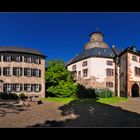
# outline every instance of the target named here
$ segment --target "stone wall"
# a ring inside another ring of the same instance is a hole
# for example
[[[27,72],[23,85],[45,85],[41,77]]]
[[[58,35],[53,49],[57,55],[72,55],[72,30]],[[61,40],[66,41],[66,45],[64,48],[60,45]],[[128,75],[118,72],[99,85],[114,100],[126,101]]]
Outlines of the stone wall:
[[[114,77],[107,78],[102,82],[98,82],[96,78],[94,77],[89,78],[91,79],[87,79],[79,78],[77,79],[76,82],[77,83],[81,84],[87,88],[106,88],[106,82],[108,81],[112,81],[115,79],[111,79]],[[110,88],[113,92],[114,91],[114,87],[113,89],[111,88]]]

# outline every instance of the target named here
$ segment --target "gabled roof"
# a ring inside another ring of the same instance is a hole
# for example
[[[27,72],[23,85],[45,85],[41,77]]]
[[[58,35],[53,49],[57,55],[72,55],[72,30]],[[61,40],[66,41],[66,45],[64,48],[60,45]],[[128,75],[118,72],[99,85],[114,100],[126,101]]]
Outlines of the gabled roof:
[[[140,55],[140,51],[136,50],[136,47],[134,46],[130,46],[132,47],[128,47],[118,55],[121,56],[125,53],[128,52],[129,52],[139,55]]]
[[[13,46],[3,46],[1,47],[0,48],[0,52],[14,52],[25,53],[38,55],[43,56],[45,57],[46,56],[37,50],[30,48],[17,47]]]
[[[115,47],[112,47],[113,52],[114,50],[115,55],[117,55],[118,56],[121,52],[121,50],[114,46]]]
[[[74,63],[87,58],[94,57],[99,57],[103,58],[101,57],[108,58],[114,58],[116,54],[114,52],[112,49],[113,48],[92,48],[87,50],[86,50],[82,52],[77,56],[72,59],[66,64],[67,66]]]

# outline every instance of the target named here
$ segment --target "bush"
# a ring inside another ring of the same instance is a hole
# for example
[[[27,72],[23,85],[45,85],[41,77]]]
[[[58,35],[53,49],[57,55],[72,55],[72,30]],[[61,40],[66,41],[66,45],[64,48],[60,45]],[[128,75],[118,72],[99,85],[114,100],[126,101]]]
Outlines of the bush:
[[[15,93],[11,93],[3,92],[1,93],[0,94],[0,99],[8,100],[11,99],[18,99],[19,98]]]
[[[68,82],[66,82],[63,80],[62,80],[58,83],[60,84],[56,86],[52,86],[47,89],[47,92],[52,94],[56,96],[57,97],[65,98],[66,97],[70,97],[74,95],[75,95],[76,91],[77,91],[77,87],[76,84],[66,81]]]
[[[89,88],[87,88],[80,84],[77,84],[77,90],[76,97],[79,98],[95,98],[96,97],[95,94],[95,89]]]
[[[10,97],[8,93],[4,92],[0,93],[0,98],[6,100],[10,99]]]
[[[113,96],[113,92],[109,89],[105,89],[107,88],[103,89],[95,89],[95,93],[96,97],[103,98],[109,98]]]
[[[11,99],[18,99],[19,98],[17,94],[13,93],[10,93],[9,95]]]
[[[19,96],[21,99],[27,99],[27,95],[26,97],[24,93],[20,93]]]

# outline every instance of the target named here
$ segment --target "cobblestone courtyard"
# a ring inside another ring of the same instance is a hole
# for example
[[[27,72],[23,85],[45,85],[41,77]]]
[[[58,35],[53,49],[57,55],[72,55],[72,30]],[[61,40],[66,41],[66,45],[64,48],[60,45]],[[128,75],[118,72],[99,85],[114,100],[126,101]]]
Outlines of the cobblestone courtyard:
[[[66,105],[59,103],[44,101],[43,104],[30,107],[17,106],[15,101],[8,102],[6,101],[2,102],[1,100],[0,105],[0,127],[6,127],[10,128],[17,127],[67,127],[140,127],[140,98],[131,98],[133,99],[129,99],[129,101],[120,103],[113,106],[99,103],[87,104],[81,104],[77,105],[74,101]]]

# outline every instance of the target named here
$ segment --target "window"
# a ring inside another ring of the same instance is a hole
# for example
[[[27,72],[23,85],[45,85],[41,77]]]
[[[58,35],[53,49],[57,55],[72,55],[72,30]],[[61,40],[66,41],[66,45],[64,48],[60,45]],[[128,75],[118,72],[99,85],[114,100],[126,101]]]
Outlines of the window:
[[[39,77],[41,76],[41,70],[37,69],[32,69],[32,76]]]
[[[79,71],[78,74],[78,78],[81,78],[81,71]]]
[[[14,84],[15,88],[15,91],[20,91],[20,84]]]
[[[24,84],[24,91],[31,91],[31,85],[29,84]]]
[[[82,66],[85,67],[83,66],[87,66],[87,61],[83,61],[85,62],[82,62]]]
[[[112,66],[113,65],[113,61],[108,60],[107,62],[107,66],[108,65]]]
[[[3,61],[10,62],[11,60],[11,56],[9,55],[3,55]]]
[[[22,68],[17,67],[13,67],[13,75],[17,76],[21,76],[22,74]]]
[[[4,67],[3,70],[3,75],[8,76],[10,76],[10,67]]]
[[[77,78],[77,71],[72,71],[72,76],[73,78]]]
[[[40,59],[38,58],[34,58],[34,63],[36,64],[40,64]]]
[[[140,76],[140,68],[136,67],[135,68],[135,76]]]
[[[72,70],[75,70],[76,69],[76,65],[73,65],[72,68]]]
[[[24,76],[31,76],[31,68],[24,68]]]
[[[32,91],[39,92],[37,91],[41,91],[41,85],[39,84],[32,84]]]
[[[107,76],[113,76],[114,74],[114,70],[112,69],[107,69]]]
[[[133,55],[132,58],[132,60],[137,62],[137,57]]]
[[[13,60],[17,62],[21,62],[22,60],[22,56],[13,56]]]
[[[83,72],[83,77],[87,77],[88,75],[88,69],[84,69]]]
[[[111,82],[106,82],[106,87],[109,88],[113,88],[113,83]]]
[[[31,57],[29,56],[24,56],[24,62],[31,63]]]
[[[3,86],[3,91],[9,92],[10,90],[11,92],[11,84],[7,83],[4,83]]]

